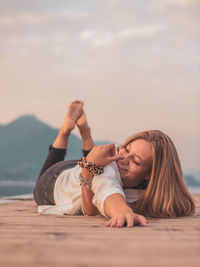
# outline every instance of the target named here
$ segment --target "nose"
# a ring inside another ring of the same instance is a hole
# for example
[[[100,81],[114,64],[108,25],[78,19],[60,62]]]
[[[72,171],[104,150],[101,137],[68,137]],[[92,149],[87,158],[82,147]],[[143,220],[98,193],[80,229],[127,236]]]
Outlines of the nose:
[[[123,159],[121,161],[125,164],[129,164],[129,155],[127,154],[123,154]]]

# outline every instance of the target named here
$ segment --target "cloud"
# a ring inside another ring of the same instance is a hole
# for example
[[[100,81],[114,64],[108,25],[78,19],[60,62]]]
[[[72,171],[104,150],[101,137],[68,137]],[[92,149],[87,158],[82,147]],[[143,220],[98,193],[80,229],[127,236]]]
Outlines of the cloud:
[[[92,127],[97,139],[110,137],[118,141],[129,132],[149,128],[158,128],[173,134],[177,140],[182,139],[182,144],[187,139],[187,135],[198,136],[200,130],[198,113],[199,85],[200,81],[199,74],[199,1],[158,0],[144,1],[79,0],[75,1],[69,0],[34,0],[4,1],[0,0],[0,39],[1,105],[4,122],[24,113],[31,112],[55,126],[59,126],[62,121],[66,103],[75,98],[80,98],[84,100]],[[191,146],[195,147],[195,137]]]
[[[148,26],[132,29],[127,29],[123,30],[118,33],[118,36],[122,38],[131,37],[146,37],[158,34],[164,30],[166,28],[162,25],[148,25]]]
[[[164,4],[169,6],[170,5],[177,6],[182,8],[195,7],[199,4],[199,1],[197,0],[166,0],[162,2],[166,3]]]
[[[91,44],[98,47],[110,45],[118,42],[122,40],[124,40],[132,38],[136,39],[137,38],[146,38],[154,36],[161,33],[166,29],[163,25],[147,25],[149,26],[145,26],[136,28],[127,28],[119,31],[115,33],[106,31],[102,32],[87,30],[80,32],[80,38],[83,40],[89,41]]]

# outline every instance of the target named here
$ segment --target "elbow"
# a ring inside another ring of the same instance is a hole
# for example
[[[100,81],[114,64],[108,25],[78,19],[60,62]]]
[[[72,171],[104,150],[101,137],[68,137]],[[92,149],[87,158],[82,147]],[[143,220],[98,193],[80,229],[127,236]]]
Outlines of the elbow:
[[[95,216],[99,214],[98,210],[83,210],[84,215],[91,216]]]

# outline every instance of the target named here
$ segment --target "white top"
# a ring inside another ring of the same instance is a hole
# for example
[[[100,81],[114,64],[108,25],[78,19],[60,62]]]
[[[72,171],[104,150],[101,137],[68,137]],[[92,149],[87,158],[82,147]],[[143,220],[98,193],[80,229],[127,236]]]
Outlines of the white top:
[[[79,174],[81,173],[81,167],[78,165],[70,169],[63,171],[58,177],[55,184],[54,191],[54,200],[56,205],[44,205],[38,206],[38,212],[41,214],[58,214],[62,215],[65,214],[74,215],[78,215],[83,214],[82,206],[81,189],[79,178]],[[104,209],[104,202],[108,196],[117,193],[121,194],[125,199],[129,203],[133,202],[139,199],[144,190],[128,189],[123,190],[121,178],[115,161],[108,165],[104,167],[104,173],[98,176],[94,176],[92,182],[92,187],[91,189],[94,194],[92,202],[98,209],[100,213],[104,216],[106,216]]]

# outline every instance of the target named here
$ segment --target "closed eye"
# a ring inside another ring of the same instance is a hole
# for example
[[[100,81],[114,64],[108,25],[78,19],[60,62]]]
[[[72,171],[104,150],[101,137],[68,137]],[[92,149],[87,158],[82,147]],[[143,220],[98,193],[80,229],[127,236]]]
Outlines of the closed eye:
[[[135,158],[134,160],[135,156],[133,156],[132,160],[137,166],[141,166],[141,163],[136,161],[135,162]],[[130,152],[128,148],[127,147],[131,145],[129,144],[125,147],[124,148],[127,153],[129,153]]]
[[[138,166],[142,165],[138,162],[134,161],[134,163]]]

